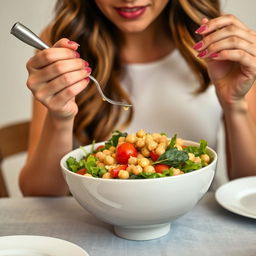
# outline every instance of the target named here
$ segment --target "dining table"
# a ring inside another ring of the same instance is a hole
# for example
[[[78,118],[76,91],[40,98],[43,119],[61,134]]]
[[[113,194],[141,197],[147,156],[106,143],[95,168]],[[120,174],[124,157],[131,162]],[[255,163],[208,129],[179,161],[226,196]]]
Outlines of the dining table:
[[[190,256],[194,255],[211,256],[256,256],[256,219],[244,217],[229,211],[221,207],[216,201],[214,192],[207,192],[204,196],[192,210],[172,222],[170,232],[166,235],[158,239],[143,241],[126,240],[115,235],[112,225],[103,222],[92,215],[79,205],[79,204],[72,196],[62,197],[26,197],[0,198],[0,236],[24,235],[43,236],[48,236],[65,240],[75,244],[82,248],[91,256],[113,256],[117,255],[128,256]]]

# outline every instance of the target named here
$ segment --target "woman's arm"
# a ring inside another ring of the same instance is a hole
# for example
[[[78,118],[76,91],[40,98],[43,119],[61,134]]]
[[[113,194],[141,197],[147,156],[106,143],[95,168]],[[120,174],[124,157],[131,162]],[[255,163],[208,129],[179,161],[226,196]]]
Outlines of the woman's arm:
[[[228,162],[229,177],[230,179],[239,178],[239,177],[256,175],[256,160],[255,156],[256,140],[256,118],[255,114],[256,106],[256,86],[255,84],[248,94],[245,101],[231,109],[224,109],[225,127],[226,134],[227,152],[229,152],[229,164]]]
[[[72,143],[73,119],[62,121],[60,122],[55,120],[50,116],[46,107],[45,107],[39,102],[34,99],[33,102],[33,114],[30,128],[29,145],[27,161],[20,174],[20,186],[21,190],[25,196],[50,195],[54,195],[54,196],[67,194],[68,189],[61,172],[60,165],[60,160],[63,155],[72,150]]]
[[[227,138],[227,151],[229,162],[229,171],[228,169],[229,178],[233,179],[244,176],[256,175],[256,159],[255,155],[256,137],[256,90],[255,86],[256,74],[256,32],[248,28],[235,17],[232,15],[225,15],[211,20],[203,19],[203,24],[197,32],[203,36],[202,41],[193,46],[199,53],[199,57],[204,58],[208,64],[208,71],[212,81],[215,86],[217,95],[222,106],[224,114]]]
[[[76,51],[78,46],[77,44],[66,39],[61,39],[51,48],[38,52],[28,61],[27,66],[29,74],[27,85],[34,95],[33,108],[29,141],[28,157],[25,166],[22,168],[19,181],[21,190],[25,196],[45,196],[50,195],[54,196],[67,195],[68,189],[61,172],[60,163],[61,157],[72,149],[73,139],[73,126],[74,118],[78,110],[75,100],[75,96],[81,92],[88,84],[88,76],[90,73],[90,68],[88,68],[88,63],[81,59]]]

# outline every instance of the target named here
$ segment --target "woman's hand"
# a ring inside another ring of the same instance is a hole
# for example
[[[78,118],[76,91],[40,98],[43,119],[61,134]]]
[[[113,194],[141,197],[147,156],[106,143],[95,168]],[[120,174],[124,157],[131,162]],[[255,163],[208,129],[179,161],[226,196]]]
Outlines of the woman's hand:
[[[49,113],[55,118],[64,119],[69,119],[74,117],[78,113],[78,108],[75,102],[75,96],[79,94],[87,85],[89,81],[88,75],[90,74],[91,70],[88,66],[87,62],[81,59],[76,49],[80,46],[76,43],[65,38],[60,40],[51,48],[39,52],[27,62],[27,68],[29,75],[27,82],[27,86],[32,92],[35,98],[48,108]]]
[[[203,58],[208,62],[208,72],[212,82],[216,87],[217,94],[224,110],[235,106],[243,106],[245,100],[245,96],[253,85],[256,79],[256,32],[248,28],[240,21],[232,15],[225,15],[211,20],[203,19],[201,27],[195,31],[202,36],[202,40],[196,44],[195,44],[193,48],[198,51],[198,57]]]

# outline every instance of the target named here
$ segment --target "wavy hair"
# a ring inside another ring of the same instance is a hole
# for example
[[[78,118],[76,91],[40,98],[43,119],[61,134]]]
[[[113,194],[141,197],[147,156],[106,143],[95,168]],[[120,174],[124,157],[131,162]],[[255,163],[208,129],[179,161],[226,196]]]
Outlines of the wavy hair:
[[[103,87],[104,93],[110,98],[117,100],[124,100],[130,103],[129,92],[121,86],[120,81],[122,77],[122,65],[118,53],[122,44],[121,37],[118,37],[118,31],[114,25],[102,14],[93,0],[57,0],[55,10],[55,17],[51,26],[50,40],[52,44],[61,38],[66,37],[80,44],[79,52],[82,58],[88,61],[93,70],[93,74]],[[203,16],[210,19],[220,15],[220,8],[218,0],[170,0],[166,7],[165,12],[166,21],[169,28],[173,41],[197,78],[200,85],[198,89],[198,93],[203,92],[209,86],[210,82],[205,62],[196,57],[195,52],[192,47],[200,38],[193,32],[200,26]],[[120,121],[120,116],[123,121],[117,129],[124,130],[132,119],[134,108],[129,111],[125,112],[119,107],[104,103],[96,90],[95,86],[90,85],[81,93],[76,98],[79,110],[74,122],[74,135],[81,143],[85,144],[90,143],[94,140],[99,141],[105,140]]]

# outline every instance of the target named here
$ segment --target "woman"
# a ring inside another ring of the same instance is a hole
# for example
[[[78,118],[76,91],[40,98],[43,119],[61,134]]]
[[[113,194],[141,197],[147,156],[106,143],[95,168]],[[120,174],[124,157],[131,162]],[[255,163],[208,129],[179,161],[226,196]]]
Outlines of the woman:
[[[206,139],[212,147],[216,147],[216,131],[223,116],[225,122],[229,179],[256,174],[256,164],[254,153],[256,138],[256,89],[253,85],[256,78],[256,32],[249,29],[232,15],[221,15],[218,1],[194,0],[94,0],[57,0],[55,20],[43,31],[41,36],[52,48],[37,53],[26,63],[29,74],[27,84],[34,96],[34,103],[28,157],[20,176],[20,186],[24,195],[65,195],[68,191],[59,166],[60,157],[72,150],[74,143],[86,144],[94,140],[101,141],[109,137],[113,129],[120,129],[129,126],[128,131],[133,132],[140,127],[150,132],[167,132],[170,136],[177,132],[180,137],[195,140]],[[91,73],[98,79],[108,97],[118,100],[133,101],[133,108],[127,112],[103,101],[93,85],[88,86],[89,81],[88,77]]]

